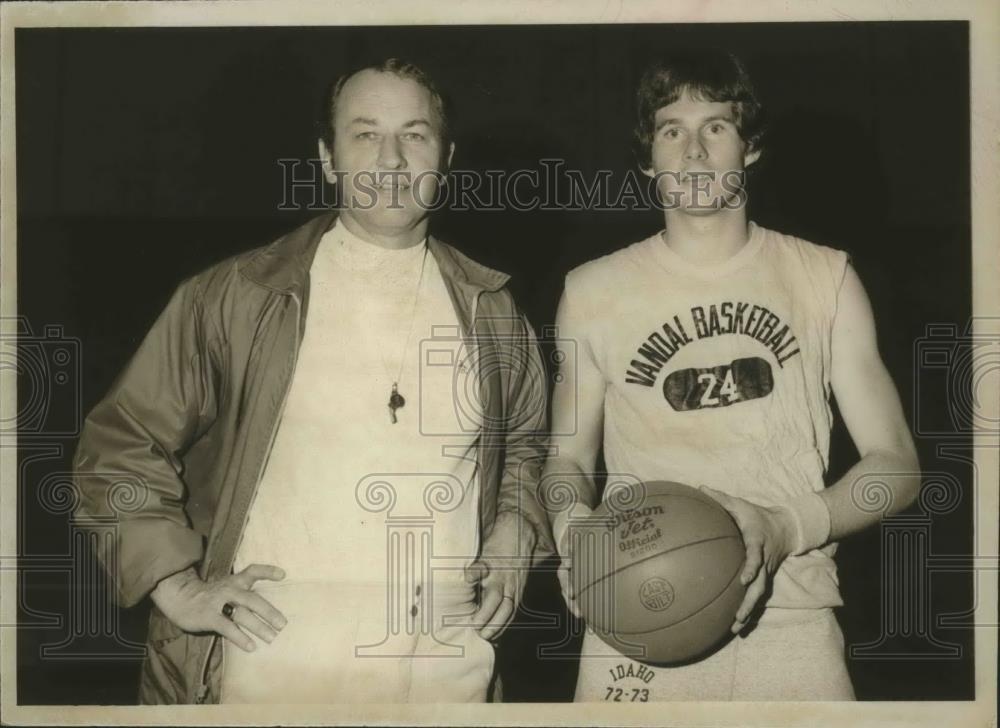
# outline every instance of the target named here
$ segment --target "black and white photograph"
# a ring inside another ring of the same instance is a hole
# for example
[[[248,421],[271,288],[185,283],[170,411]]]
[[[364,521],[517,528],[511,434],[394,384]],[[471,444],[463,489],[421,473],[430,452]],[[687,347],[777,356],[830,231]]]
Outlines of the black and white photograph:
[[[988,2],[903,3],[596,2],[483,5],[425,2],[14,2],[1,7],[0,475],[2,479],[0,720],[8,724],[352,725],[996,725],[998,457],[1000,453],[1000,50],[1000,10]]]

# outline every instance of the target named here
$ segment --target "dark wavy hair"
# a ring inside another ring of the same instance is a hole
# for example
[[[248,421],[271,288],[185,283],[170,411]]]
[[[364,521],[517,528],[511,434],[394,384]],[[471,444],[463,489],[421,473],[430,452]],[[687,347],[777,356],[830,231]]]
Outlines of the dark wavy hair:
[[[640,166],[648,169],[651,165],[651,149],[655,125],[655,115],[658,110],[678,100],[686,89],[695,98],[713,102],[732,102],[736,124],[742,138],[751,150],[759,149],[764,130],[762,107],[743,64],[734,54],[717,50],[683,51],[668,55],[652,63],[643,74],[637,88],[636,103],[637,120],[633,135],[633,149]]]
[[[388,58],[379,61],[360,64],[340,75],[328,85],[322,99],[317,121],[317,133],[332,154],[335,136],[334,121],[337,102],[344,86],[350,78],[363,71],[368,70],[393,74],[400,78],[414,81],[426,89],[430,93],[433,107],[438,117],[443,151],[447,149],[451,140],[451,118],[453,114],[450,103],[423,69],[412,62],[397,58]]]

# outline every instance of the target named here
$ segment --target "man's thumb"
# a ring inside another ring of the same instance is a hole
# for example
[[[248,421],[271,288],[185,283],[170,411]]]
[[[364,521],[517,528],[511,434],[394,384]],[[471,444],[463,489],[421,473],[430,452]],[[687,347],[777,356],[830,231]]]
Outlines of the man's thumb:
[[[481,581],[487,577],[490,571],[488,566],[483,562],[479,560],[475,560],[465,568],[465,579],[467,583],[474,584]]]

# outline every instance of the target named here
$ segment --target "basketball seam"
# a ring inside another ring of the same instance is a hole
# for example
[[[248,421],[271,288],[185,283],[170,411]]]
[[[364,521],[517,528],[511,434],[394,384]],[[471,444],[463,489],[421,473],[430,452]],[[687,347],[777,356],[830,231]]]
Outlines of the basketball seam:
[[[616,575],[620,571],[631,568],[648,560],[671,553],[676,550],[711,542],[728,539],[734,539],[737,537],[732,535],[726,536],[719,536],[685,543],[664,551],[660,551],[652,554],[637,561],[630,562],[626,565],[622,566],[594,581],[589,584],[581,590],[577,598],[583,595],[587,590],[601,582]]]
[[[721,595],[729,589],[742,570],[742,564],[732,575],[723,587],[713,597],[700,607],[680,620],[666,627],[659,627],[654,630],[636,631],[620,631],[612,629],[605,632],[619,636],[634,636],[647,634],[651,631],[658,631],[662,629],[671,629],[692,619],[717,601]],[[590,588],[617,574],[618,572],[644,562],[650,559],[687,547],[731,538],[736,539],[737,535],[727,535],[703,539],[699,541],[686,543],[664,551],[657,552],[641,559],[618,568],[585,586],[576,597],[577,601]],[[667,497],[675,497],[688,499],[701,503],[705,503],[702,499],[692,495],[677,493],[675,494],[661,494]],[[732,515],[725,511],[731,522],[738,527]],[[742,543],[742,535],[739,539]]]

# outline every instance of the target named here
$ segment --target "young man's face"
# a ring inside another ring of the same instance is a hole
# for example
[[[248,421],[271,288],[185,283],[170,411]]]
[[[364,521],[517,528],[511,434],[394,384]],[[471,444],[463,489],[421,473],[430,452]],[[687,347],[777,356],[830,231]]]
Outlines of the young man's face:
[[[738,205],[741,199],[742,171],[759,156],[759,152],[749,152],[737,129],[732,102],[704,101],[692,96],[686,89],[676,101],[658,110],[654,118],[654,132],[651,147],[651,167],[642,171],[649,176],[656,178],[661,201],[669,209],[676,209],[688,214],[707,215]]]
[[[341,186],[343,214],[352,218],[370,233],[387,236],[398,235],[412,229],[428,215],[428,207],[435,203],[438,185],[437,173],[444,173],[450,160],[453,145],[447,150],[442,149],[441,120],[434,108],[430,92],[415,81],[391,74],[366,69],[350,78],[341,89],[334,116],[334,150],[328,150],[320,141],[320,154],[330,165],[326,176]]]

